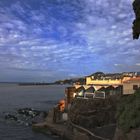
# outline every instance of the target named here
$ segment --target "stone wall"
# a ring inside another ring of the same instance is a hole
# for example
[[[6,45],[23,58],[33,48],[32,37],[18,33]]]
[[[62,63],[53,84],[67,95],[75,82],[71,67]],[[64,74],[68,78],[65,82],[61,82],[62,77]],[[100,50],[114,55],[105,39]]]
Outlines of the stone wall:
[[[116,127],[116,109],[117,99],[119,99],[115,96],[113,96],[106,99],[80,99],[80,98],[72,100],[72,104],[68,114],[69,118],[73,123],[83,127],[89,130],[99,136],[106,138],[112,139],[114,136],[115,131]]]
[[[74,99],[71,106],[69,113],[69,117],[73,123],[80,125],[86,128],[90,128],[97,127],[105,125],[116,122],[115,116],[116,112],[116,96],[113,96],[106,99]]]

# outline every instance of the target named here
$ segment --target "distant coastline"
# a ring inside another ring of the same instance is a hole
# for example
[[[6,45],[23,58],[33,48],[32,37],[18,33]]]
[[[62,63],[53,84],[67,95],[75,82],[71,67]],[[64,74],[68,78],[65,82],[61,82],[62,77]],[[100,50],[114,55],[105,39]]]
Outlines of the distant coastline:
[[[117,79],[115,78],[119,78],[125,76],[129,76],[136,75],[140,76],[140,72],[130,72],[114,73],[109,73],[97,72],[95,73],[94,73],[90,75],[81,77],[74,78],[68,79],[70,78],[66,79],[60,80],[52,82],[44,82],[46,81],[42,82],[44,81],[38,82],[40,81],[36,82],[33,81],[29,82],[28,81],[22,82],[0,82],[0,84],[16,84],[20,86],[35,86],[50,85],[71,85],[76,84],[81,85],[85,85],[86,81],[86,77],[90,77],[94,76],[94,78],[98,79],[102,79],[104,77],[108,77],[106,78],[111,77]]]
[[[48,83],[34,82],[0,82],[0,84],[1,86],[6,85],[11,85],[24,86],[40,86],[53,85],[71,85],[73,84],[67,83],[54,83],[56,82],[52,83]]]
[[[55,83],[45,83],[35,82],[31,82],[29,83],[18,83],[19,86],[34,86],[47,85],[55,85]]]
[[[43,85],[55,85],[55,83],[48,83],[34,82],[0,82],[0,85],[13,85],[26,86],[30,86]]]

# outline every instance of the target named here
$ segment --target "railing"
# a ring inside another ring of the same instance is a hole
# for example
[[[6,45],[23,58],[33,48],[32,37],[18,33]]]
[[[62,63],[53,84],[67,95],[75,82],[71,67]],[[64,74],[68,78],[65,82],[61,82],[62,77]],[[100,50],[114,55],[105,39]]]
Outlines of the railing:
[[[73,123],[69,120],[72,127],[77,129],[78,130],[79,130],[87,134],[88,135],[93,137],[99,140],[109,140],[109,139],[98,136],[94,134],[94,133],[87,129]]]
[[[101,98],[105,99],[106,97],[106,96],[105,92],[96,92],[98,93],[93,93],[95,94],[94,98]]]
[[[87,96],[90,96],[94,99],[98,98],[103,99],[107,98],[106,97],[106,96],[105,92],[91,93],[86,93],[86,91],[83,95],[83,96],[78,95],[80,96],[74,96],[77,98],[89,99],[88,98]]]

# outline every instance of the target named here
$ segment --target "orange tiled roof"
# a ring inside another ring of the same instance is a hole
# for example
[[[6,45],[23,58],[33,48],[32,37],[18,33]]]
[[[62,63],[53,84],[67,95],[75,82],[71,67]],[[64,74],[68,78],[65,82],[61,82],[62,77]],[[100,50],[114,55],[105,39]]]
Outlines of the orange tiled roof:
[[[130,81],[140,80],[140,77],[134,77],[136,78],[131,78]]]
[[[136,81],[140,81],[140,77],[136,77],[134,78],[130,78],[129,80],[125,81],[124,82],[124,83]]]

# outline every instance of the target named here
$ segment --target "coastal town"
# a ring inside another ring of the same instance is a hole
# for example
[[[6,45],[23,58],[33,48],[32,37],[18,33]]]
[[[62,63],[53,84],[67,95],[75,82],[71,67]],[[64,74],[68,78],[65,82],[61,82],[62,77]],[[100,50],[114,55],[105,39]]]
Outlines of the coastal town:
[[[10,122],[15,122],[19,125],[31,126],[33,131],[42,133],[53,137],[57,137],[63,140],[135,140],[139,140],[139,115],[137,110],[139,110],[140,90],[140,76],[139,72],[109,73],[97,72],[83,78],[85,82],[81,82],[81,78],[70,85],[66,85],[65,92],[62,99],[49,110],[43,111],[36,110],[32,108],[21,108],[17,110],[14,114],[8,113],[4,114],[5,121]],[[46,88],[51,85],[47,85]],[[57,86],[62,86],[61,84]],[[137,121],[137,123],[134,122]]]
[[[100,96],[104,98],[108,96],[115,95],[124,95],[133,94],[140,86],[140,75],[136,72],[129,72],[119,73],[109,74],[105,74],[101,72],[98,72],[88,76],[85,79],[86,82],[85,85],[79,83],[81,82],[77,82],[73,85],[75,86],[69,87],[67,88],[67,92],[72,91],[69,96],[77,97],[78,96],[82,96],[84,97],[92,95],[94,97],[98,98],[98,96]]]
[[[49,113],[44,123],[33,124],[33,128],[36,130],[43,130],[46,134],[48,131],[52,133],[60,136],[64,139],[75,140],[79,139],[88,140],[112,140],[114,137],[116,128],[117,128],[116,120],[115,115],[116,117],[116,112],[118,101],[120,102],[122,98],[134,95],[135,92],[140,89],[140,75],[136,72],[129,72],[113,74],[105,74],[101,72],[98,72],[86,77],[86,82],[83,86],[79,83],[75,83],[71,86],[67,87],[65,90],[65,98],[59,101],[58,105],[55,106]],[[97,131],[103,131],[107,134],[105,136]],[[97,129],[100,125],[100,130]],[[103,114],[100,117],[99,114]]]
[[[140,140],[140,39],[140,0],[118,0],[120,1],[112,0],[57,0],[0,0],[0,68],[0,140]]]

